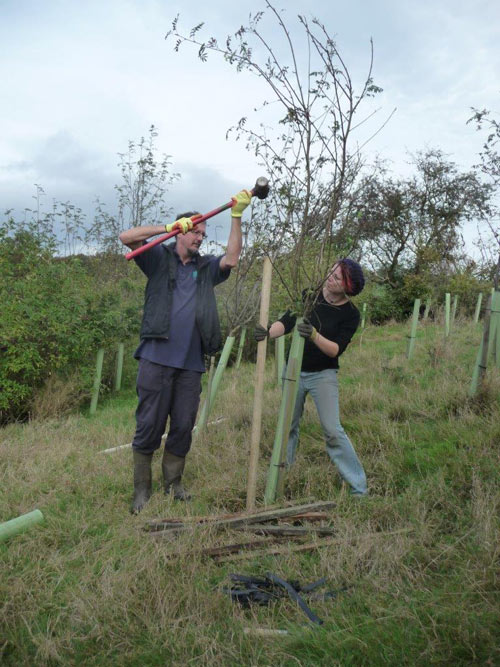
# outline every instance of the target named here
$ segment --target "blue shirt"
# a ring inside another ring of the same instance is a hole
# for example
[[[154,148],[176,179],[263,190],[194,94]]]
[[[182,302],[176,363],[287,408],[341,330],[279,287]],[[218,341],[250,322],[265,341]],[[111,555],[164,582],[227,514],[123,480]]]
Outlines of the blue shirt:
[[[201,373],[205,371],[200,332],[195,322],[196,310],[196,280],[197,276],[196,263],[192,258],[184,265],[178,254],[174,252],[177,262],[176,283],[172,296],[172,301],[170,331],[168,340],[156,338],[142,340],[134,354],[135,359],[141,358],[162,365],[187,370],[196,371]],[[159,245],[136,257],[135,261],[148,278],[156,270],[162,251]],[[220,270],[220,263],[221,257],[210,257],[208,269],[211,273],[214,286],[226,280],[230,274],[230,269]]]

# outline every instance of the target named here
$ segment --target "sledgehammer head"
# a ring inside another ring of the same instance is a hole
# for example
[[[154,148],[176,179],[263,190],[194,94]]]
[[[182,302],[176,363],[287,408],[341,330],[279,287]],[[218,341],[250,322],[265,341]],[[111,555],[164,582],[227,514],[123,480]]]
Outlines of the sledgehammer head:
[[[252,192],[252,196],[255,196],[261,200],[267,198],[269,191],[269,180],[265,177],[259,177],[256,181],[255,185],[251,192]]]

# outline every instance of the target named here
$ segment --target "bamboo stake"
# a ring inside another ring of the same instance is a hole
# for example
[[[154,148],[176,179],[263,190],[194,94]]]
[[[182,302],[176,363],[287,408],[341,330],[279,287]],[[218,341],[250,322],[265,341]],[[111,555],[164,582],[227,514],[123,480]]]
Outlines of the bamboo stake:
[[[304,340],[299,334],[296,326],[294,330],[285,377],[282,397],[269,469],[268,473],[264,500],[266,505],[275,501],[278,492],[282,492],[282,483],[284,463],[292,418],[296,400],[304,347]],[[298,318],[296,325],[303,319]]]
[[[480,293],[478,295],[475,312],[474,317],[474,323],[478,323],[481,307],[481,306],[483,295],[484,294]]]
[[[115,383],[114,388],[116,392],[120,391],[121,387],[122,375],[123,366],[124,350],[124,344],[119,342],[117,352],[117,358],[115,379]]]
[[[415,341],[419,315],[420,309],[420,298],[415,298],[411,326],[407,350],[407,358],[411,359],[413,355]]]
[[[244,345],[246,337],[247,328],[243,327],[241,331],[239,344],[236,362],[235,367],[237,370],[240,366],[242,355]]]
[[[451,297],[450,293],[446,293],[445,298],[445,338],[449,338],[448,337],[450,333],[450,297]]]
[[[257,471],[259,456],[262,414],[262,405],[264,382],[264,377],[267,343],[267,337],[257,344],[257,356],[255,380],[255,385],[249,465],[247,488],[247,510],[251,510],[255,507]],[[270,259],[266,256],[263,263],[263,270],[261,294],[259,323],[263,326],[267,328],[268,323],[272,268]]]
[[[10,537],[18,534],[30,528],[34,525],[40,523],[44,520],[43,513],[37,509],[35,510],[0,524],[0,542],[7,540]]]
[[[104,352],[104,349],[100,348],[97,353],[96,366],[96,370],[93,387],[92,394],[90,409],[89,411],[91,415],[95,414],[97,406],[100,388],[102,372]]]

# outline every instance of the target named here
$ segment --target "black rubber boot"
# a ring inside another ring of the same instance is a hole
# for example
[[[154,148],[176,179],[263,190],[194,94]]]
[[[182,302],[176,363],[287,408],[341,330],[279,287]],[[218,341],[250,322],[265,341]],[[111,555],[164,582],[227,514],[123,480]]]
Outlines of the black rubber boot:
[[[152,472],[151,467],[153,454],[144,454],[133,449],[134,473],[134,495],[131,510],[132,514],[138,514],[149,500],[152,492]]]
[[[162,462],[162,467],[164,483],[164,491],[167,496],[170,492],[172,488],[175,500],[186,501],[191,500],[191,496],[184,488],[181,482],[185,464],[185,457],[180,457],[168,451],[164,450]]]

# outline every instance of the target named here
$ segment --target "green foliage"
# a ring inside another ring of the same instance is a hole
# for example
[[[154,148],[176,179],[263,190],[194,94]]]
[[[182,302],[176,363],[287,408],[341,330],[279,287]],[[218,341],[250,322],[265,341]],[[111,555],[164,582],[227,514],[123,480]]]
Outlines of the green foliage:
[[[35,392],[53,375],[68,376],[76,371],[80,374],[83,388],[91,386],[96,350],[127,338],[138,329],[139,318],[140,290],[135,290],[135,298],[124,308],[125,297],[130,298],[132,291],[128,282],[99,281],[99,258],[87,263],[76,257],[64,259],[53,258],[52,237],[21,227],[9,236],[14,224],[10,221],[2,226],[0,240],[0,267],[4,277],[0,287],[0,296],[3,306],[0,328],[0,384],[3,389],[0,399],[0,422],[25,418]]]
[[[361,312],[363,303],[367,303],[367,318],[371,324],[380,324],[391,319],[399,319],[399,305],[396,298],[395,292],[387,285],[383,285],[368,281],[362,293],[353,299],[353,301]]]

